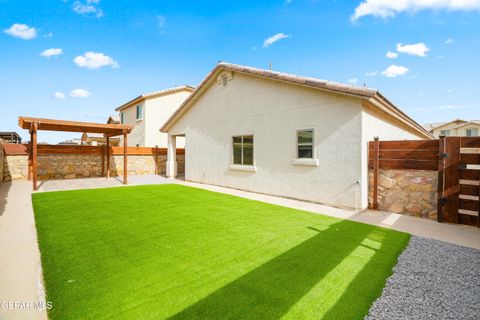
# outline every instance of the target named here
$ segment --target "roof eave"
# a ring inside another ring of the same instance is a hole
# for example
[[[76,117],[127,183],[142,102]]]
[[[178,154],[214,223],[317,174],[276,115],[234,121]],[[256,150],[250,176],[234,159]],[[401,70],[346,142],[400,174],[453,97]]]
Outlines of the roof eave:
[[[422,135],[426,138],[430,139],[434,139],[434,136],[428,131],[402,111],[392,103],[384,96],[378,91],[375,96],[367,100],[373,104],[380,109],[384,111],[413,129]]]

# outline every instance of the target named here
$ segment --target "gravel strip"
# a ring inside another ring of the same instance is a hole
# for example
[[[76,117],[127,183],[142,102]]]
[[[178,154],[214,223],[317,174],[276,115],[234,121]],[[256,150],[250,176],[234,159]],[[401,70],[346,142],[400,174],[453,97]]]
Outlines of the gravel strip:
[[[435,240],[412,236],[409,245],[399,257],[398,263],[394,269],[393,275],[389,278],[381,296],[373,304],[366,319],[480,319],[480,250],[460,246]]]

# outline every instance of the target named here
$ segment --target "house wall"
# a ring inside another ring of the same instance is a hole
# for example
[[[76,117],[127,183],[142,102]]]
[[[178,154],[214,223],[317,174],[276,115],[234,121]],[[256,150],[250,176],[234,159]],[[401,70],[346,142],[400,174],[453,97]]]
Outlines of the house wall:
[[[462,136],[466,136],[467,134],[467,130],[470,129],[476,129],[479,134],[480,134],[480,124],[472,124],[474,123],[463,126],[457,129],[457,135]]]
[[[382,111],[375,108],[364,103],[362,107],[362,181],[368,181],[368,142],[374,140],[374,137],[379,137],[380,140],[420,140],[425,138],[403,123]],[[361,204],[362,208],[368,207],[368,197],[364,196],[368,193],[368,183],[362,183],[362,202]]]
[[[131,132],[128,136],[128,146],[134,147],[138,145],[140,147],[146,146],[145,143],[145,106],[144,109],[144,119],[136,121],[136,106],[140,104],[141,105],[146,105],[142,102],[122,110],[121,112],[125,113],[124,124],[134,126]],[[120,145],[123,145],[123,137],[120,137]]]
[[[195,106],[176,123],[170,131],[171,134],[186,134],[186,169],[185,176],[187,180],[229,187],[353,208],[359,205],[361,188],[357,182],[361,180],[361,146],[362,109],[359,100],[306,87],[289,85],[275,81],[268,81],[236,73],[226,87],[215,83],[198,99]],[[232,135],[254,134],[254,153],[256,172],[237,171],[230,168],[232,161]],[[296,159],[296,129],[315,128],[315,148],[319,167],[293,165],[292,160]]]
[[[147,99],[145,102],[145,145],[151,147],[158,145],[158,147],[167,148],[167,134],[159,131],[162,126],[186,99],[192,91],[186,90],[154,98]],[[184,148],[185,141],[184,138],[179,137],[177,140],[177,148]]]

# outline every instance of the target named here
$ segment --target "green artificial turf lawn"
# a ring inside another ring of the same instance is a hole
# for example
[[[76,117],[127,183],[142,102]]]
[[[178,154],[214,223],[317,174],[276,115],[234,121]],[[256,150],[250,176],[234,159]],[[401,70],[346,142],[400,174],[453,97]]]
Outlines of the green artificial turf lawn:
[[[267,319],[361,319],[366,315],[372,302],[379,296],[398,256],[410,239],[408,234],[218,193],[172,184],[163,185],[124,187],[42,193],[32,195],[48,301],[54,302],[48,316],[53,319]]]

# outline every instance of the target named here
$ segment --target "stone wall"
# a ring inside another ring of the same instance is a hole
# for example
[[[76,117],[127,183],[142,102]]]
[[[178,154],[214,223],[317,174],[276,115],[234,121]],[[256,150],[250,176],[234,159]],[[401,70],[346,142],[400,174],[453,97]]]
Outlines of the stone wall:
[[[84,154],[86,155],[74,154],[49,154],[47,155],[38,155],[38,168],[37,174],[39,180],[54,179],[70,179],[75,178],[98,177],[102,176],[102,157],[98,155]],[[4,181],[23,179],[27,179],[28,175],[28,155],[9,155],[4,157],[2,162],[3,166]],[[128,155],[128,173],[134,175],[155,174],[155,157],[151,155]],[[111,176],[119,176],[123,175],[123,156],[112,156],[110,162]],[[166,167],[166,155],[159,155],[157,159],[158,163],[159,173],[164,175]],[[184,155],[177,154],[178,171],[181,175],[184,171]],[[106,158],[104,165],[106,167]]]
[[[383,211],[399,213],[414,216],[436,220],[437,218],[437,194],[438,174],[436,171],[414,170],[380,170],[378,184],[378,209]],[[369,171],[369,203],[372,204],[373,184],[373,170]]]

